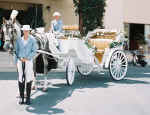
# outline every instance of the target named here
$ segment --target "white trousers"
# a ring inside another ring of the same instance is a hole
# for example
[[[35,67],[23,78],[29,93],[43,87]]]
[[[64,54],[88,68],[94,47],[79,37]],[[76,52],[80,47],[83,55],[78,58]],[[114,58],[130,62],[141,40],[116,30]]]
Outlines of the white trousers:
[[[25,79],[27,83],[33,80],[34,78],[33,65],[33,61],[32,60],[30,61],[26,61],[25,64],[25,70],[24,71],[25,75]],[[23,78],[22,79],[23,75],[22,62],[19,60],[18,59],[17,66],[19,77],[18,78],[19,82],[23,83],[22,82],[24,81],[22,80]]]

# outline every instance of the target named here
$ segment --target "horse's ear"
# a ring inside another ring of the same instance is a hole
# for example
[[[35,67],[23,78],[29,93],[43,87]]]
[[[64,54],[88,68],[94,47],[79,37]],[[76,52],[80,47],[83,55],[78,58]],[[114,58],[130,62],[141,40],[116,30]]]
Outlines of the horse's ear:
[[[3,18],[3,24],[6,24],[6,20],[3,16],[2,20]]]

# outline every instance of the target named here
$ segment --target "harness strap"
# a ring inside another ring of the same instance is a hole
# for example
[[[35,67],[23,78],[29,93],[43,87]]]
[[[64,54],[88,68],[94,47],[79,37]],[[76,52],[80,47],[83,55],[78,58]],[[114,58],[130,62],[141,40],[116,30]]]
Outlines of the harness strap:
[[[22,62],[22,69],[23,73],[22,78],[22,83],[25,82],[25,62]]]

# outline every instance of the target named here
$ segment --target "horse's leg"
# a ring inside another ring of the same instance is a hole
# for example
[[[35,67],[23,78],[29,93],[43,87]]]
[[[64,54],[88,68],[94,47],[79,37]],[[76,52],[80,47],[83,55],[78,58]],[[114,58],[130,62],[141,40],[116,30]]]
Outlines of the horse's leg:
[[[48,71],[48,62],[45,54],[43,54],[44,68],[44,84],[43,91],[47,91],[48,83],[47,77]]]
[[[36,75],[36,57],[33,61],[33,67],[34,73],[34,77],[32,85],[32,90],[36,90],[37,89],[37,85],[36,82],[37,84]]]
[[[32,84],[32,90],[36,90],[37,88],[37,84],[36,75],[34,73],[34,78]]]
[[[44,77],[44,82],[43,91],[47,91],[48,83],[47,74],[45,74]]]

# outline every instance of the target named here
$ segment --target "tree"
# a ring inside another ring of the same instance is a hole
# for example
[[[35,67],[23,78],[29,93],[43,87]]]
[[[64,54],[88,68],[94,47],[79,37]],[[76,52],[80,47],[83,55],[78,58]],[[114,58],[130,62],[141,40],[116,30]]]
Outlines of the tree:
[[[74,4],[75,9],[76,7],[75,11],[79,16],[79,26],[80,26],[79,28],[82,35],[84,35],[88,33],[88,31],[92,31],[94,29],[98,27],[103,28],[103,18],[105,10],[106,3],[104,2],[107,0],[73,0]]]

